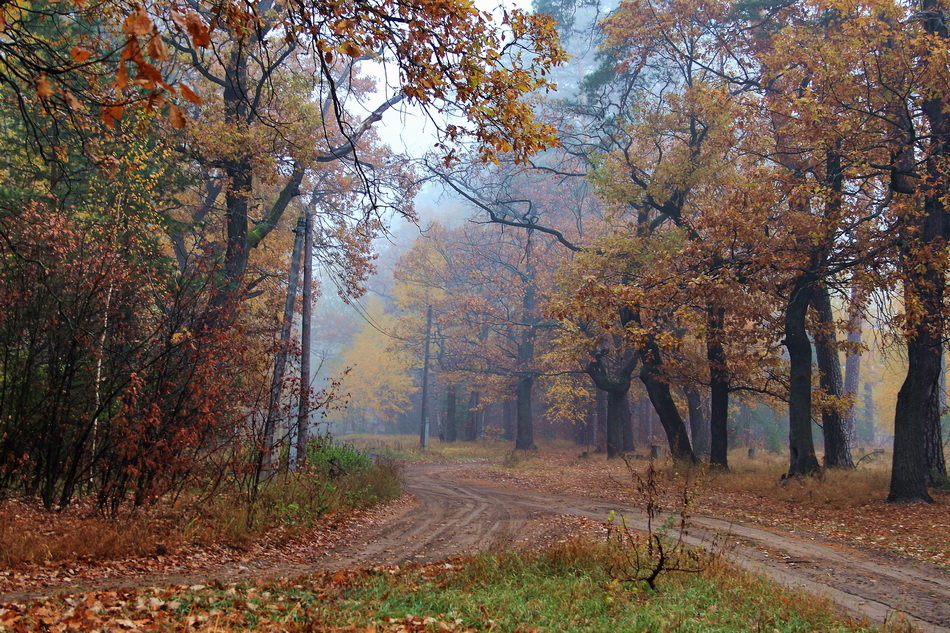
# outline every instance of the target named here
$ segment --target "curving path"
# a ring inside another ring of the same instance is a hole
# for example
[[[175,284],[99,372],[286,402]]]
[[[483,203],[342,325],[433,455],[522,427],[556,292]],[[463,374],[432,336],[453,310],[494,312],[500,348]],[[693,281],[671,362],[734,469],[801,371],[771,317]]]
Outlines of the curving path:
[[[358,531],[331,548],[314,554],[310,560],[290,565],[272,560],[251,561],[198,574],[111,578],[82,585],[74,583],[0,596],[0,603],[71,591],[199,582],[214,578],[226,580],[255,577],[303,575],[310,572],[394,564],[410,561],[426,562],[456,555],[501,548],[542,535],[536,531],[555,515],[575,515],[603,521],[611,510],[623,513],[630,528],[643,529],[646,523],[643,511],[593,499],[545,494],[469,478],[469,468],[459,464],[425,464],[406,468],[405,488],[417,501],[382,523]],[[829,597],[846,610],[878,623],[902,617],[918,626],[923,633],[950,633],[950,573],[931,565],[750,526],[734,524],[718,518],[693,517],[688,543],[717,551],[735,566],[765,575],[782,584]]]

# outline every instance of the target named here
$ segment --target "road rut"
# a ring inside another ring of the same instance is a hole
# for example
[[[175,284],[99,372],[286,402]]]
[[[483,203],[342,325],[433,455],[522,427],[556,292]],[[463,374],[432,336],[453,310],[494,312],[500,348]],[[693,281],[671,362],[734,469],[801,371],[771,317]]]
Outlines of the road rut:
[[[643,510],[589,498],[553,495],[522,488],[511,488],[472,477],[472,469],[461,464],[425,464],[406,467],[405,488],[417,501],[378,525],[370,526],[331,548],[315,553],[311,560],[290,565],[275,560],[246,561],[238,567],[225,567],[187,575],[158,575],[106,579],[84,584],[72,583],[0,596],[0,602],[36,598],[58,593],[95,589],[112,589],[163,584],[189,584],[215,578],[223,580],[301,575],[321,571],[439,560],[446,557],[505,548],[530,539],[554,515],[578,516],[603,521],[611,511],[622,513],[631,529],[645,529],[646,519]],[[934,566],[884,554],[821,541],[787,533],[732,523],[722,518],[693,517],[687,539],[690,544],[714,550],[737,567],[767,576],[779,583],[831,598],[847,611],[878,623],[901,617],[915,624],[923,633],[950,633],[950,573]]]

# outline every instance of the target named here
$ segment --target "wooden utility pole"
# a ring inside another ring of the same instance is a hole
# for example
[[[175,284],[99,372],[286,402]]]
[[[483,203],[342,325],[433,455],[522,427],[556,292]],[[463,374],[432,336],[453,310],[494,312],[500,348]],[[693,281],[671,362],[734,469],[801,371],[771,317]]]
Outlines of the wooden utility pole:
[[[305,214],[304,243],[304,271],[302,316],[300,382],[300,395],[297,419],[296,458],[295,464],[298,469],[307,462],[307,447],[309,439],[311,330],[311,312],[313,263],[312,258],[313,248],[312,225],[313,205],[308,205]]]
[[[423,450],[427,450],[429,443],[429,428],[427,412],[429,360],[429,354],[432,316],[432,307],[428,305],[426,320],[426,331],[424,347],[424,359],[422,385],[420,446]]]

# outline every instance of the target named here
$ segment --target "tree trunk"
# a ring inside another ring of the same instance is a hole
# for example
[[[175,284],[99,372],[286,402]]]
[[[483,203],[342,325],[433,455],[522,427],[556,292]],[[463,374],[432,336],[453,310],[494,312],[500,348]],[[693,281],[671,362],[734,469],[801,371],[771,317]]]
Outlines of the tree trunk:
[[[933,502],[927,490],[928,472],[926,440],[926,426],[927,411],[933,401],[939,375],[939,355],[940,337],[933,332],[927,323],[918,323],[908,336],[908,367],[906,376],[898,395],[895,413],[895,430],[890,488],[887,500],[893,502]],[[938,293],[942,294],[942,289],[928,292],[918,287],[916,291],[909,286],[907,294],[927,295]],[[907,300],[916,299],[913,295]]]
[[[300,395],[297,420],[297,454],[296,465],[299,468],[307,463],[307,450],[309,442],[310,396],[311,379],[310,372],[311,348],[311,330],[313,267],[313,232],[312,207],[308,206],[305,213],[304,246],[303,256],[304,260],[303,298],[301,328]]]
[[[625,440],[632,447],[633,439],[628,394],[630,386],[630,376],[635,364],[629,359],[619,368],[615,368],[614,374],[610,375],[601,357],[588,363],[587,372],[595,384],[596,392],[601,403],[606,394],[606,415],[604,419],[604,449],[609,459],[619,456],[625,450]],[[603,411],[599,402],[598,410]]]
[[[514,440],[515,434],[515,402],[507,397],[503,403],[503,439],[510,441]]]
[[[662,357],[659,345],[652,339],[645,343],[643,347],[637,350],[640,361],[639,378],[646,388],[650,400],[664,428],[671,454],[674,459],[696,461],[685,424],[677,408],[668,384],[662,380]],[[626,324],[632,322],[640,325],[640,316],[638,312],[624,307],[621,311],[621,323]]]
[[[788,351],[790,367],[789,406],[789,437],[790,459],[789,475],[802,475],[816,473],[820,468],[815,452],[811,424],[812,355],[811,346],[806,330],[806,321],[807,311],[813,295],[815,282],[814,276],[804,272],[796,280],[787,305],[785,317],[785,345]]]
[[[945,243],[942,238],[944,211],[939,195],[935,192],[925,196],[925,215],[921,218],[908,218],[915,224],[903,231],[908,239],[908,251],[904,257],[905,306],[915,306],[915,313],[909,315],[907,329],[907,348],[908,366],[906,376],[898,395],[895,412],[892,472],[888,501],[897,502],[933,501],[927,490],[929,472],[927,457],[927,419],[934,400],[939,401],[939,384],[942,349],[944,288],[946,275],[943,259],[930,257],[929,265],[919,265],[923,250],[932,245]]]
[[[598,419],[598,412],[596,408],[596,401],[592,400],[585,416],[585,432],[584,443],[587,448],[588,452],[594,450],[596,443],[596,438]]]
[[[944,299],[947,271],[947,242],[949,226],[944,205],[946,162],[950,157],[950,114],[947,110],[947,102],[939,93],[924,99],[922,107],[930,132],[928,146],[924,152],[927,176],[920,188],[923,194],[923,215],[905,217],[901,233],[904,244],[902,256],[905,294],[908,370],[898,396],[895,414],[892,471],[888,501],[895,502],[933,501],[928,492],[927,431],[928,412],[934,399],[939,399],[939,385],[944,327]],[[944,52],[949,38],[947,13],[939,0],[923,0],[920,13],[925,31],[942,43]]]
[[[576,421],[573,427],[573,434],[575,443],[582,446],[590,446],[593,440],[593,436],[596,422],[595,419],[596,412],[594,402],[590,402],[584,411],[583,418]]]
[[[847,435],[852,438],[852,444],[857,438],[857,404],[860,386],[861,354],[859,349],[862,342],[861,315],[861,308],[858,291],[856,287],[852,289],[849,310],[849,329],[847,337],[848,347],[845,358],[844,393],[851,401],[844,415],[843,427]]]
[[[656,378],[652,372],[649,364],[644,364],[641,369],[640,378],[646,388],[649,397],[663,427],[667,438],[671,455],[678,460],[696,461],[690,442],[685,425],[674,401],[668,384]]]
[[[690,431],[693,447],[697,457],[706,456],[709,452],[709,428],[706,418],[701,394],[698,389],[693,386],[689,386],[684,389],[684,393],[687,402]]]
[[[518,382],[516,390],[517,400],[516,410],[517,410],[515,450],[537,450],[533,439],[532,396],[534,381],[533,376],[529,374],[521,377]]]
[[[631,453],[635,450],[634,433],[632,422],[632,417],[630,408],[629,391],[624,394],[624,418],[621,429],[622,431],[622,444],[624,453]]]
[[[306,226],[306,216],[302,214],[297,223],[295,230],[295,239],[291,258],[288,285],[278,345],[269,393],[269,404],[262,432],[262,445],[258,456],[257,477],[258,482],[262,475],[273,470],[276,466],[276,430],[285,371],[298,283],[301,254]]]
[[[608,460],[622,455],[624,448],[624,427],[629,426],[630,420],[628,394],[627,390],[607,391],[606,439],[606,449]]]
[[[925,442],[927,469],[927,482],[930,487],[945,486],[948,482],[948,477],[943,445],[941,423],[941,416],[943,405],[941,396],[942,390],[939,386],[933,392],[929,401],[925,423]],[[938,379],[938,385],[942,382]]]
[[[448,443],[456,442],[458,433],[457,424],[457,391],[455,385],[448,385],[446,392],[446,412],[445,421],[443,429],[443,440]]]
[[[633,417],[630,412],[630,393],[628,390],[623,396],[623,420],[620,429],[620,434],[623,441],[623,453],[632,453],[635,449],[633,438]]]
[[[478,437],[478,420],[477,411],[480,395],[477,390],[473,390],[470,395],[466,428],[466,433],[465,440],[470,441],[476,441]]]
[[[248,262],[248,213],[252,198],[252,167],[246,158],[239,155],[225,161],[223,167],[227,188],[225,192],[226,244],[224,263],[225,286],[214,297],[215,304],[220,307],[234,300]],[[250,104],[244,91],[248,83],[248,55],[239,46],[234,48],[225,66],[225,84],[222,95],[224,120],[229,127],[239,130],[247,125]]]
[[[812,304],[818,316],[819,330],[814,337],[815,341],[817,362],[820,373],[819,382],[822,391],[840,402],[843,392],[843,383],[835,333],[835,325],[831,302],[827,287],[818,284],[813,297]],[[822,424],[825,450],[824,463],[826,467],[839,468],[854,468],[852,457],[853,428],[849,431],[837,407],[823,407],[822,412]]]
[[[707,309],[707,357],[710,373],[710,466],[722,470],[728,470],[728,421],[729,399],[729,379],[725,353],[722,342],[722,337],[726,310],[711,303]]]
[[[595,396],[594,400],[595,408],[595,453],[607,453],[607,409],[606,392],[595,386]]]
[[[538,319],[537,312],[537,289],[535,285],[536,270],[532,250],[532,233],[529,229],[527,236],[524,256],[525,272],[523,276],[525,287],[522,302],[522,320],[524,324],[518,348],[517,358],[519,371],[518,382],[516,388],[516,427],[515,450],[536,450],[533,435],[533,426],[532,395],[534,383],[534,375],[533,371],[535,330]]]

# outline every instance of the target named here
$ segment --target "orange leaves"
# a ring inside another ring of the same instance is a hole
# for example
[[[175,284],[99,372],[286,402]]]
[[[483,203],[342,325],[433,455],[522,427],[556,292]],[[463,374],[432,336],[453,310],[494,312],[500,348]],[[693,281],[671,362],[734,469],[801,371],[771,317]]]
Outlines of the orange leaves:
[[[337,36],[342,36],[352,31],[354,25],[354,21],[346,19],[342,19],[335,22],[331,27],[331,31]]]
[[[135,37],[153,34],[155,27],[151,18],[148,14],[143,5],[139,4],[136,8],[135,12],[127,16],[123,24],[123,31],[128,35]]]
[[[354,43],[350,41],[348,41],[343,44],[340,47],[341,52],[351,57],[360,57],[363,53],[362,49]]]
[[[180,91],[182,96],[187,100],[197,105],[201,105],[202,101],[201,97],[197,94],[186,84],[183,83],[178,85]]]
[[[36,91],[38,96],[42,99],[49,99],[53,94],[53,90],[49,81],[45,73],[41,73],[36,80]]]
[[[89,59],[91,55],[91,51],[81,47],[76,46],[71,49],[70,55],[75,63],[79,64],[83,64]]]
[[[191,39],[193,45],[198,48],[206,48],[211,45],[210,29],[200,14],[193,10],[184,13],[172,12],[171,17],[172,21],[178,26],[187,32]]]
[[[115,88],[118,93],[122,93],[127,88],[129,81],[126,64],[120,63],[119,67],[116,74],[115,84]]]
[[[124,113],[124,106],[107,106],[102,109],[100,115],[102,122],[111,129],[114,129],[117,121],[120,120]]]
[[[169,104],[169,119],[172,126],[176,129],[183,129],[186,125],[186,121],[181,109],[177,106],[173,104]]]

